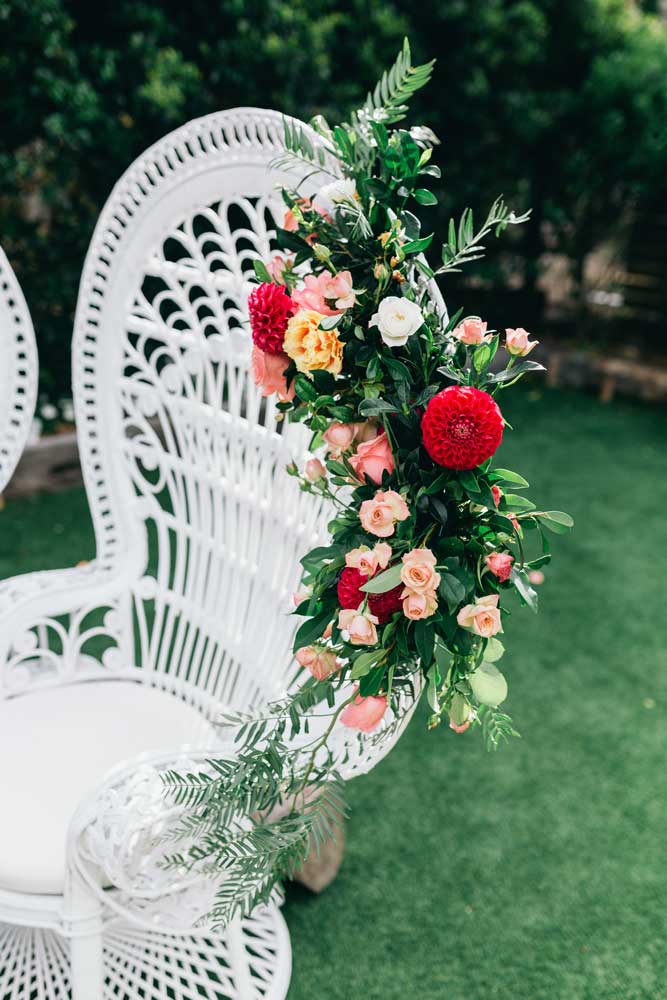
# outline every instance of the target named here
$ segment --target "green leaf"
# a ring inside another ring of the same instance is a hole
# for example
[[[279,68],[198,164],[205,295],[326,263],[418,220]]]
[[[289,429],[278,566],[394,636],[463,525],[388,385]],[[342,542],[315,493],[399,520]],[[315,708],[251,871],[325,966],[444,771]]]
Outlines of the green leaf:
[[[431,235],[411,241],[402,245],[402,249],[404,254],[420,253],[425,251],[430,245],[434,237],[432,233]]]
[[[294,652],[303,647],[307,646],[320,639],[327,626],[334,616],[330,609],[324,611],[302,623],[295,635],[293,646]]]
[[[491,663],[501,659],[505,651],[505,648],[502,642],[494,637],[488,639],[486,648],[484,652],[484,660]]]
[[[482,344],[476,348],[473,354],[473,365],[476,371],[480,373],[487,367],[492,357],[492,349],[490,344]]]
[[[361,402],[359,408],[360,414],[364,416],[374,416],[383,413],[396,413],[398,411],[396,406],[382,399],[379,398],[375,399],[366,399]]]
[[[415,643],[417,651],[421,661],[422,670],[426,670],[432,662],[433,656],[435,636],[435,626],[430,622],[424,620],[416,621],[415,628]]]
[[[459,480],[461,484],[468,493],[480,493],[480,488],[476,477],[472,471],[466,470],[459,473]]]
[[[507,493],[503,497],[501,501],[502,510],[506,510],[513,512],[527,511],[535,509],[535,504],[527,498],[518,494]]]
[[[505,482],[510,483],[516,486],[525,488],[529,486],[528,481],[514,471],[499,468],[492,470],[489,474],[489,479],[495,482]]]
[[[394,588],[401,582],[400,576],[403,564],[399,563],[373,577],[365,584],[360,589],[366,593],[371,594],[377,594],[384,593]]]
[[[482,662],[475,672],[468,679],[469,683],[475,697],[483,704],[498,707],[506,699],[508,691],[507,683],[502,673],[491,662]]]
[[[523,601],[531,610],[537,613],[538,607],[538,599],[536,591],[530,585],[528,581],[527,576],[523,571],[519,571],[513,568],[510,573],[510,581],[515,587]]]
[[[546,511],[537,515],[546,528],[556,534],[564,534],[574,527],[574,519],[568,514],[561,511]]]
[[[500,372],[488,376],[488,383],[498,384],[513,380],[515,378],[529,371],[545,371],[545,366],[533,361],[524,361],[518,365]]]
[[[295,387],[296,393],[303,401],[311,402],[317,399],[319,394],[312,382],[303,374],[297,374],[295,381]]]
[[[421,205],[426,206],[436,205],[438,201],[437,197],[429,190],[425,188],[419,188],[414,191],[415,200]]]
[[[375,649],[360,654],[353,662],[352,669],[350,675],[351,679],[357,679],[369,673],[376,663],[384,651],[380,649]]]
[[[427,684],[426,695],[428,703],[433,712],[438,713],[440,709],[438,697],[438,667],[433,663],[427,674]]]
[[[272,279],[263,261],[259,259],[255,259],[253,262],[254,271],[259,281],[266,283],[271,283]]]
[[[451,612],[454,610],[464,601],[466,594],[466,588],[462,581],[450,573],[445,572],[441,574],[440,583],[438,589],[440,594],[446,602]]]

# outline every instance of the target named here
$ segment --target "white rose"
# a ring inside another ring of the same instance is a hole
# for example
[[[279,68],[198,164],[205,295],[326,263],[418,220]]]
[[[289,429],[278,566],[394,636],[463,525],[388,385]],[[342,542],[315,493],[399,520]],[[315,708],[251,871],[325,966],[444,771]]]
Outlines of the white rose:
[[[378,326],[383,342],[390,347],[396,347],[404,345],[407,341],[423,324],[423,316],[421,310],[417,304],[403,297],[389,296],[380,302],[378,310],[370,320],[369,326]]]
[[[322,187],[316,196],[315,201],[320,208],[330,214],[332,214],[336,205],[346,201],[350,201],[354,199],[356,192],[355,182],[351,179],[338,179]]]

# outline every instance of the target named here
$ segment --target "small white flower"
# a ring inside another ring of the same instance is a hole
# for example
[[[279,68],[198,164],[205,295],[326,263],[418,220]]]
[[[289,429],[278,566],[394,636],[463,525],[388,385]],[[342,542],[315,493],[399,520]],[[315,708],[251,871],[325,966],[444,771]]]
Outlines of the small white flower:
[[[40,411],[41,417],[45,420],[54,420],[58,415],[58,411],[54,404],[46,403],[41,406]]]
[[[354,199],[356,193],[355,180],[342,178],[323,186],[315,197],[315,201],[318,207],[329,214],[334,212],[335,206],[343,202],[348,202]]]
[[[423,316],[421,310],[417,304],[404,297],[388,296],[380,302],[378,310],[370,320],[369,326],[377,326],[380,331],[383,342],[390,347],[403,346],[411,336],[419,330],[423,323]]]

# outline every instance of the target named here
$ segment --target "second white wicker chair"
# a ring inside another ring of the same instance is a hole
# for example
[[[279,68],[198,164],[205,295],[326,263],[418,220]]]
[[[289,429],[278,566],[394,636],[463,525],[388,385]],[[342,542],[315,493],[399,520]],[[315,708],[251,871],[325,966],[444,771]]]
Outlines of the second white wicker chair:
[[[22,291],[4,252],[0,246],[0,494],[4,490],[12,475],[23,450],[29,434],[34,413],[37,391],[38,368],[37,355],[32,322]]]

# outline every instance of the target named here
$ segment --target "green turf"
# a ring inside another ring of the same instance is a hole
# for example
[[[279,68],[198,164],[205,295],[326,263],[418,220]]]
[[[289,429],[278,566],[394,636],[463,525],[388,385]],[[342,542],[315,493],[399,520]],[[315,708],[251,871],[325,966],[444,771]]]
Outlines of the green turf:
[[[293,939],[294,969],[290,1000],[644,1000],[667,999],[667,596],[664,570],[667,558],[667,418],[665,412],[624,403],[607,408],[584,396],[555,392],[513,398],[507,412],[517,430],[502,447],[501,463],[526,474],[543,506],[569,510],[577,520],[574,534],[554,539],[556,559],[541,590],[542,611],[536,619],[526,610],[513,615],[503,664],[512,685],[508,706],[524,736],[496,754],[486,754],[475,734],[427,733],[417,716],[395,752],[370,775],[350,784],[351,815],[345,864],[336,883],[319,898],[292,888],[285,910]],[[91,535],[80,491],[8,505],[0,520],[0,574],[75,561],[91,555]]]

